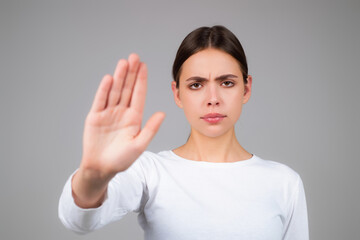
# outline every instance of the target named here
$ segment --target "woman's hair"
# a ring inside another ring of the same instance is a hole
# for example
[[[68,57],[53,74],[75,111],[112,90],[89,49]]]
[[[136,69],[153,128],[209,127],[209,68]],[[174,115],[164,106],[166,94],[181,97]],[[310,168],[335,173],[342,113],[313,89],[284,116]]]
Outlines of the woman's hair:
[[[244,81],[245,85],[247,82],[248,70],[246,58],[244,51],[240,42],[234,34],[229,30],[223,26],[218,25],[211,27],[201,27],[195,30],[188,34],[182,42],[177,52],[173,65],[173,71],[172,69],[173,78],[176,82],[176,87],[179,88],[179,78],[181,73],[181,69],[183,64],[189,57],[198,52],[205,49],[210,48],[218,49],[223,51],[229,54],[237,60],[240,66]]]

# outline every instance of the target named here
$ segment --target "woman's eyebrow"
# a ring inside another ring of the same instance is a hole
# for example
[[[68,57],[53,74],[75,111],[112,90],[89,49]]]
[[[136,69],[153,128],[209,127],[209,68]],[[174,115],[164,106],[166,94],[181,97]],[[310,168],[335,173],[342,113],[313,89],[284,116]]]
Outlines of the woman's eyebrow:
[[[220,76],[219,76],[215,78],[216,81],[220,81],[230,78],[238,78],[238,76],[231,74],[225,74]],[[201,81],[199,82],[203,81],[207,81],[208,79],[198,76],[194,76],[189,78],[185,81],[192,81],[190,80]]]
[[[226,75],[222,75],[214,79],[217,80],[224,80],[230,78],[238,78],[238,76],[231,74],[224,74]]]

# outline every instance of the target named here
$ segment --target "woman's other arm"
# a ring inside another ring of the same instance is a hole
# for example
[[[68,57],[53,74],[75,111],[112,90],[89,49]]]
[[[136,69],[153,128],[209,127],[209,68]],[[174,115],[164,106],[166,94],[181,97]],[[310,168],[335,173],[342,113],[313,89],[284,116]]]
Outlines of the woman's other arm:
[[[309,240],[309,233],[308,218],[306,198],[305,192],[302,180],[298,175],[297,185],[295,187],[288,210],[288,215],[285,223],[284,230],[283,240]]]

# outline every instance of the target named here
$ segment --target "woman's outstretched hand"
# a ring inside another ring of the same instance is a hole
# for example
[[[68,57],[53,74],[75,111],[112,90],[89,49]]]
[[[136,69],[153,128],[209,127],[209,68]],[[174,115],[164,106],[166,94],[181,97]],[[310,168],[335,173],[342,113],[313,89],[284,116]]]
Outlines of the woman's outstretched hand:
[[[83,141],[83,155],[79,170],[75,175],[73,179],[73,195],[77,204],[83,207],[93,207],[99,205],[105,192],[108,183],[116,173],[126,170],[144,151],[158,130],[165,116],[163,112],[157,112],[148,120],[143,129],[141,129],[147,84],[147,68],[145,63],[140,62],[139,57],[135,54],[131,54],[128,60],[123,59],[118,62],[113,76],[109,75],[104,76],[97,91],[90,111],[85,122]]]

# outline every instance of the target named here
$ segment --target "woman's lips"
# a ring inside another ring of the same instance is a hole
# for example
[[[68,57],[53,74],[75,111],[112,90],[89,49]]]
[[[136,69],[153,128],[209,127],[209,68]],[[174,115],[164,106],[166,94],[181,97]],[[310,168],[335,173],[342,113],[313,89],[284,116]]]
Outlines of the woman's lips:
[[[200,117],[200,118],[207,122],[212,123],[217,123],[221,121],[222,119],[226,117],[227,116],[222,114],[216,113],[211,113],[206,115],[202,117]]]

